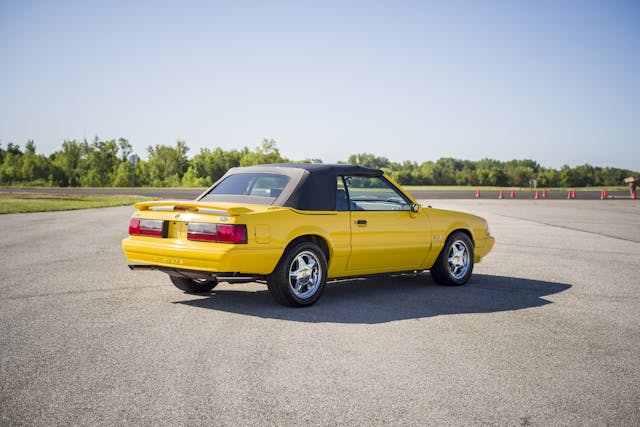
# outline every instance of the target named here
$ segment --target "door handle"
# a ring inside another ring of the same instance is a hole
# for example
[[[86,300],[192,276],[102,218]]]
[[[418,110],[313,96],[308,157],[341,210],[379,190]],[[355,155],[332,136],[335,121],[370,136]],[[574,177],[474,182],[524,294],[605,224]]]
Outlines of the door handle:
[[[367,220],[359,219],[361,220],[357,220],[354,222],[358,225],[365,225],[367,224]]]

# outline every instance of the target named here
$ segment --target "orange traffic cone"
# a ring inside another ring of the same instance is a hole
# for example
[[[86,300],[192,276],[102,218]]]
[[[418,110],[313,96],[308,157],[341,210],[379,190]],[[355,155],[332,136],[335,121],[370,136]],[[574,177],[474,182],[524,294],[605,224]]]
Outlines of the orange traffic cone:
[[[477,189],[476,192],[475,196],[476,198],[480,198],[480,189]]]
[[[547,198],[547,189],[544,189],[543,194],[542,192],[542,197],[545,198]]]
[[[603,189],[601,193],[601,199],[607,199],[608,195],[607,194],[607,190],[605,189]]]
[[[501,189],[499,192],[499,199],[503,199],[504,197],[504,191]]]
[[[515,198],[515,190],[516,189],[512,188],[510,196],[511,198]]]
[[[572,192],[570,189],[567,194],[567,199],[570,200],[572,199]]]
[[[572,191],[572,199],[575,199],[576,197],[576,191],[574,188]]]
[[[539,193],[537,189],[535,192],[534,199],[539,199]]]

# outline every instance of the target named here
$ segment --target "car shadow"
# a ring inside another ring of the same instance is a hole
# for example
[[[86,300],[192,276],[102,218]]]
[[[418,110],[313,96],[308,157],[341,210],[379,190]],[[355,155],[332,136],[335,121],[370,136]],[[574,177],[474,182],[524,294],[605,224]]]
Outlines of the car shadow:
[[[190,300],[175,302],[178,304],[207,309],[272,319],[315,323],[376,324],[394,321],[455,314],[489,313],[538,307],[553,303],[543,298],[569,289],[572,285],[528,279],[487,275],[474,275],[467,285],[459,287],[439,286],[427,274],[396,276],[345,280],[328,283],[321,299],[313,306],[299,309],[284,307],[274,302],[266,289],[252,292],[237,290],[217,290]]]

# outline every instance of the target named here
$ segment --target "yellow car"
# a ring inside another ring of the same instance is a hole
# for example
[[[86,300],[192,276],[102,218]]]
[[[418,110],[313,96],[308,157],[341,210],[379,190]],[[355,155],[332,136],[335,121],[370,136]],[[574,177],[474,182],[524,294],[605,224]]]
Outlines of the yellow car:
[[[186,292],[202,293],[210,291],[219,281],[236,282],[265,280],[271,295],[280,304],[299,307],[314,304],[322,294],[327,280],[348,277],[429,270],[435,282],[448,285],[462,285],[470,279],[474,265],[487,255],[495,243],[484,218],[463,213],[436,209],[421,206],[381,170],[350,165],[306,164],[280,164],[233,168],[194,201],[160,201],[137,203],[129,225],[129,237],[123,240],[122,247],[132,269],[151,269],[166,272],[175,286]]]

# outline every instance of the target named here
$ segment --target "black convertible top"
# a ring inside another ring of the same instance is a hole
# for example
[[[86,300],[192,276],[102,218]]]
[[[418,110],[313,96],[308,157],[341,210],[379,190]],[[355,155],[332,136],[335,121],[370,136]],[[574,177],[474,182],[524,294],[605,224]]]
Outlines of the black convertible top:
[[[304,163],[284,163],[280,164],[271,164],[251,166],[242,169],[261,168],[268,168],[273,167],[284,168],[303,169],[310,172],[311,174],[319,176],[323,175],[327,175],[333,178],[340,175],[344,175],[379,176],[383,174],[382,170],[366,167],[356,165],[342,164],[305,163]]]
[[[290,167],[298,169],[302,169],[307,172],[302,176],[298,185],[286,202],[282,205],[302,210],[336,210],[336,180],[337,176],[350,176],[354,175],[367,176],[379,176],[383,174],[383,171],[376,169],[353,165],[321,164],[294,164],[290,165],[278,164],[279,167]]]
[[[339,164],[274,164],[232,168],[197,200],[204,197],[222,181],[231,175],[246,173],[272,173],[290,176],[289,182],[278,197],[273,201],[273,205],[290,207],[301,210],[328,211],[336,210],[336,180],[338,176],[383,176],[383,170],[353,165]],[[245,201],[251,204],[251,199]]]

